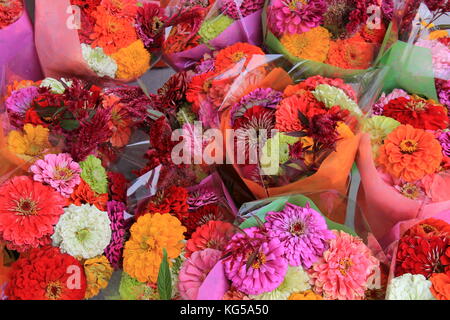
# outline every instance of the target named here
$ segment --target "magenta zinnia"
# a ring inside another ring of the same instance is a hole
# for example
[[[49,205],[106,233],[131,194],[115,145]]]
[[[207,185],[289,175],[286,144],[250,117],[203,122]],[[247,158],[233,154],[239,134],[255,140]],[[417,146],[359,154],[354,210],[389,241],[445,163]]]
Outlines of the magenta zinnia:
[[[265,234],[264,230],[254,227],[243,230],[245,234],[239,233],[234,235],[226,249],[226,257],[223,261],[226,276],[230,279],[234,287],[247,294],[256,295],[275,290],[283,281],[288,267],[287,261],[284,257],[284,250],[279,239],[275,238],[271,239]]]
[[[284,249],[286,258],[291,266],[302,266],[307,269],[322,256],[323,252],[328,248],[327,241],[334,238],[333,234],[327,227],[324,217],[318,212],[313,209],[307,204],[305,208],[288,203],[281,212],[267,212],[265,225],[271,238],[279,238]]]
[[[36,161],[34,165],[30,169],[33,174],[34,172],[33,180],[45,183],[61,193],[64,197],[68,197],[73,193],[74,189],[81,181],[80,175],[81,173],[81,169],[78,163],[74,162],[70,155],[66,153],[60,154],[47,154],[44,159]]]

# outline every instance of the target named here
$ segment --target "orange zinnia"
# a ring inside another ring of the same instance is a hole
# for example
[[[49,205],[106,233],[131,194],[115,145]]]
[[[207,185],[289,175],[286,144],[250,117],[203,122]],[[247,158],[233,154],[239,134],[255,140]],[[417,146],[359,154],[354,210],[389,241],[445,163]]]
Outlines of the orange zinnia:
[[[99,47],[103,48],[105,53],[109,55],[116,52],[120,49],[128,46],[138,39],[135,29],[130,21],[109,14],[106,8],[98,5],[97,10],[93,12],[93,16],[96,20],[96,24],[93,31],[91,38],[94,42],[90,45],[94,48]]]
[[[369,68],[374,58],[375,50],[375,44],[366,43],[364,39],[359,34],[349,39],[332,41],[331,42],[326,63],[344,69],[365,69]]]
[[[410,182],[422,179],[425,175],[435,173],[439,168],[443,157],[441,145],[435,138],[433,134],[421,129],[416,129],[409,125],[401,125],[388,135],[383,146],[381,146],[377,160],[380,166],[388,173],[397,178]]]
[[[431,283],[432,281],[432,287],[430,288],[433,295],[439,300],[450,300],[450,277],[448,274],[444,273],[439,273],[437,274],[433,274],[430,278]]]
[[[84,180],[81,180],[81,182],[74,191],[71,195],[69,199],[69,203],[77,206],[81,206],[83,204],[90,204],[95,205],[98,209],[102,211],[106,211],[106,206],[108,199],[108,194],[96,194]]]
[[[243,59],[246,59],[245,65],[248,65],[250,58],[254,55],[264,55],[264,52],[259,47],[245,43],[237,43],[220,51],[217,56],[215,62],[215,68],[217,72],[222,72],[231,68],[237,63]]]

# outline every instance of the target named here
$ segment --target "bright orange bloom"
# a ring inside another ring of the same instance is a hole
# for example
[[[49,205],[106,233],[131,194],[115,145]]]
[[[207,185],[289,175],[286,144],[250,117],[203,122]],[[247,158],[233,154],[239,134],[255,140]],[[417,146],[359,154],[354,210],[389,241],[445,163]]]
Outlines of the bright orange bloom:
[[[384,143],[380,148],[377,160],[378,164],[388,173],[397,178],[401,178],[408,182],[411,182],[422,179],[425,175],[435,173],[439,168],[443,157],[442,153],[442,149],[439,143],[432,133],[426,131],[421,129],[416,129],[409,125],[401,125],[388,135]]]
[[[137,0],[102,0],[101,5],[102,6],[106,8],[111,14],[116,16],[126,18],[131,20],[129,21],[133,21],[135,16],[136,16],[138,8],[137,4]]]
[[[328,30],[322,27],[317,27],[300,34],[286,34],[279,40],[289,53],[298,58],[320,62],[324,62],[327,57],[330,45],[330,41],[331,35]]]
[[[351,38],[343,40],[331,41],[326,63],[332,65],[345,69],[365,69],[369,68],[374,58],[375,50],[376,45],[367,43],[359,34]]]
[[[243,59],[246,59],[246,65],[248,65],[250,58],[254,55],[265,55],[261,48],[247,43],[237,43],[233,45],[221,50],[216,57],[215,62],[215,70],[218,72],[222,72],[227,70]]]
[[[123,104],[118,102],[120,100],[118,97],[111,95],[107,96],[104,96],[103,105],[106,108],[111,108],[111,119],[108,123],[109,127],[112,132],[110,143],[115,147],[122,147],[128,143],[131,133],[131,126],[133,121],[130,118],[126,109]]]
[[[309,290],[299,293],[294,293],[289,296],[288,300],[323,300],[323,297],[315,293],[311,290]]]
[[[132,23],[126,19],[121,18],[111,15],[105,7],[100,6],[93,12],[93,16],[96,20],[96,24],[94,27],[92,35],[90,36],[93,41],[91,45],[93,48],[97,47],[101,47],[107,55],[117,52],[119,49],[127,47],[135,41],[137,40],[137,35]]]
[[[106,206],[108,199],[108,193],[103,194],[99,194],[95,193],[87,183],[82,179],[81,182],[76,188],[68,200],[69,203],[77,206],[81,206],[83,204],[88,204],[95,205],[98,209],[102,211],[106,211]]]
[[[150,67],[151,56],[149,52],[145,49],[144,44],[141,40],[136,40],[128,46],[122,48],[115,53],[110,56],[117,62],[118,68],[116,76],[118,79],[125,80],[129,81],[137,78],[144,74]]]
[[[450,277],[448,274],[444,273],[439,273],[437,274],[433,274],[429,279],[432,283],[431,291],[434,296],[439,300],[450,300]]]

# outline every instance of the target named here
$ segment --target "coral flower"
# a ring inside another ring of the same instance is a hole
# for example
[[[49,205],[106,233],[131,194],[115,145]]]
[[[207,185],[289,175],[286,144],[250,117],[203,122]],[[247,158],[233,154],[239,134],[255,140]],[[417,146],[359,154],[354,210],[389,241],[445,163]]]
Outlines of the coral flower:
[[[294,95],[281,101],[275,113],[276,119],[276,129],[277,129],[283,132],[290,132],[301,131],[303,128],[298,115],[299,111],[303,113],[306,117],[310,119],[316,115],[324,114],[328,112],[325,109],[325,105],[316,99],[311,92],[306,92],[301,95]]]
[[[58,221],[59,217],[64,213],[63,208],[65,204],[65,199],[56,191],[48,186],[44,186],[42,183],[34,181],[29,177],[23,176],[19,176],[13,178],[0,186],[0,238],[17,246],[32,247],[37,247],[42,238],[50,236],[54,231],[54,226]]]
[[[388,135],[384,143],[379,150],[379,155],[377,159],[378,164],[388,173],[397,178],[401,178],[407,182],[411,182],[422,179],[425,175],[435,173],[438,169],[443,158],[442,149],[439,143],[432,133],[420,129],[416,129],[409,125],[401,125]]]
[[[422,221],[411,228],[404,235],[411,236],[425,237],[434,236],[441,236],[450,237],[450,224],[442,220],[433,218],[429,218]]]
[[[438,273],[440,274],[433,274],[430,279],[432,283],[431,291],[434,296],[439,300],[450,300],[450,275],[442,273]]]
[[[245,60],[245,65],[249,65],[248,64],[253,55],[265,55],[261,48],[247,43],[237,43],[219,51],[216,57],[215,64],[215,70],[219,73],[225,71],[229,69],[242,60]]]
[[[137,0],[102,0],[100,5],[107,9],[110,14],[114,15],[120,18],[126,18],[130,20],[130,21],[134,21],[134,18],[137,13],[138,8],[137,4]]]
[[[187,89],[186,94],[186,100],[192,104],[192,108],[194,113],[198,113],[200,109],[202,103],[206,98],[208,92],[212,85],[212,80],[216,73],[211,72],[207,72],[193,77],[190,82]]]
[[[418,129],[433,130],[446,129],[449,123],[447,115],[447,111],[445,107],[436,103],[432,100],[427,101],[421,98],[415,96],[409,99],[402,97],[389,101],[389,103],[384,106],[382,115],[393,118],[403,124],[408,124]]]
[[[368,285],[368,279],[379,265],[379,261],[372,255],[370,251],[359,238],[354,237],[341,231],[333,231],[337,237],[329,242],[329,248],[320,259],[309,271],[311,279],[311,284],[317,294],[322,295],[325,299],[338,300],[359,300],[364,298],[365,291]]]
[[[2,0],[4,1],[0,1],[0,29],[4,28],[10,25],[19,19],[24,9],[23,1],[21,0]]]
[[[208,248],[204,250],[195,252],[186,260],[185,260],[179,273],[178,289],[182,299],[187,300],[196,300],[199,289],[208,274],[220,259],[222,255],[221,251]]]
[[[177,218],[167,214],[162,214],[157,213],[153,215],[148,214],[140,217],[130,230],[131,236],[129,240],[125,243],[123,267],[124,271],[141,282],[156,282],[163,255],[163,249],[166,249],[169,260],[176,258],[180,255],[184,246],[183,242],[184,238],[183,234],[186,230]]]
[[[70,255],[61,253],[58,248],[50,247],[31,250],[29,257],[23,257],[16,261],[12,266],[11,277],[6,289],[6,294],[10,300],[81,300],[85,298],[86,284],[86,279],[83,267],[80,262]]]
[[[317,27],[300,34],[286,34],[281,37],[280,41],[289,53],[298,58],[320,62],[325,62],[330,46],[330,41],[331,35],[326,28]]]
[[[113,270],[108,260],[105,256],[100,256],[89,259],[84,262],[84,271],[86,275],[87,286],[86,291],[85,298],[88,299],[98,295],[101,289],[105,289],[108,285],[109,281],[113,274]]]
[[[99,210],[104,211],[106,210],[106,206],[108,199],[108,194],[106,193],[102,194],[98,194],[92,190],[90,186],[82,179],[81,180],[80,184],[75,188],[73,193],[71,193],[69,198],[69,202],[77,206],[81,206],[83,204],[91,204],[96,206]]]
[[[215,249],[221,251],[223,251],[234,233],[234,228],[232,224],[226,222],[218,221],[209,221],[208,223],[201,226],[192,234],[191,239],[189,239],[186,245],[186,251],[185,256],[188,257],[194,252],[208,248]]]
[[[228,257],[223,260],[225,272],[226,275],[236,289],[246,294],[257,295],[275,290],[283,281],[289,265],[284,257],[284,250],[278,238],[269,238],[258,228],[254,227],[243,230],[245,234],[238,233],[234,235],[226,249],[226,254]]]
[[[313,209],[307,204],[305,208],[287,203],[282,211],[278,212],[267,212],[265,225],[268,231],[270,237],[279,239],[285,251],[285,255],[288,261],[290,266],[302,266],[307,270],[320,257],[327,248],[327,241],[334,238],[334,234],[328,229],[325,219],[321,214]]]
[[[23,129],[23,133],[15,130],[11,131],[8,135],[8,147],[11,152],[28,157],[40,156],[50,148],[49,137],[49,130],[40,125],[35,126],[30,124],[25,124]]]
[[[33,179],[40,182],[46,183],[59,192],[65,197],[69,197],[72,193],[74,189],[81,181],[80,177],[81,169],[78,163],[74,162],[70,155],[66,153],[60,154],[50,154],[45,156],[43,160],[36,161],[33,166],[30,167],[30,171],[34,174]]]
[[[342,40],[331,41],[328,57],[325,63],[345,69],[365,69],[369,68],[374,58],[375,50],[375,46],[372,44],[366,43],[362,37],[356,34],[353,38]]]
[[[139,77],[145,73],[149,69],[150,65],[151,56],[149,52],[145,49],[143,42],[140,40],[136,40],[127,46],[120,49],[116,52],[110,56],[117,62],[118,68],[116,75],[116,78],[129,81]]]
[[[117,52],[119,49],[127,47],[137,40],[137,34],[132,24],[127,19],[119,18],[110,14],[106,8],[102,6],[98,6],[92,15],[96,20],[96,24],[94,27],[93,32],[90,36],[93,41],[91,46],[94,48],[97,47],[101,47],[107,55]]]

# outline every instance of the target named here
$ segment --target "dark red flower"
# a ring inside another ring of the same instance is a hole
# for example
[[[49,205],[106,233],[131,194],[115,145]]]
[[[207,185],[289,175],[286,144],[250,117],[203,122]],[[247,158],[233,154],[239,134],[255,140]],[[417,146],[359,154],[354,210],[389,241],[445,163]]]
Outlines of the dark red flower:
[[[187,89],[187,75],[185,71],[176,73],[170,77],[168,81],[157,91],[157,95],[155,101],[155,105],[161,112],[170,113],[176,112],[177,109],[185,98],[185,94]]]
[[[445,129],[448,125],[447,109],[444,106],[435,104],[431,101],[427,101],[420,98],[415,98],[407,99],[403,97],[391,100],[388,104],[384,106],[383,115],[394,119],[405,125],[408,124],[417,129],[432,130],[440,130]]]
[[[128,181],[123,174],[118,172],[108,171],[108,182],[109,194],[112,200],[118,201],[121,202],[126,202],[126,196]]]
[[[299,141],[292,145],[289,145],[289,158],[293,160],[304,160],[303,154],[304,156],[304,150],[303,143],[300,141]]]
[[[226,210],[220,206],[215,204],[211,204],[199,208],[198,210],[189,213],[188,217],[181,223],[187,228],[187,232],[185,234],[189,239],[197,228],[211,221],[225,221],[230,222],[230,217]]]
[[[135,121],[143,121],[147,116],[147,110],[149,106],[153,106],[154,102],[152,98],[147,96],[141,88],[136,86],[121,86],[123,87],[112,88],[105,90],[105,95],[113,95],[119,97],[118,103],[122,104],[129,114],[133,117]]]
[[[164,37],[165,24],[168,18],[165,16],[163,8],[156,4],[152,3],[144,3],[143,6],[138,8],[136,19],[136,23],[135,27],[139,37],[143,42],[145,46],[148,50],[153,51],[161,48]]]
[[[349,110],[342,110],[337,106],[333,106],[327,113],[314,115],[309,122],[309,126],[306,131],[307,135],[313,139],[315,143],[319,143],[326,148],[335,149],[335,145],[339,138],[339,135],[337,131],[338,122],[342,122],[349,114]]]
[[[84,299],[87,284],[83,267],[80,262],[70,255],[61,253],[59,248],[51,247],[32,249],[28,258],[24,257],[19,259],[12,265],[11,278],[7,285],[5,292],[9,299],[14,300],[80,300]]]
[[[448,267],[442,263],[445,259],[441,262],[441,258],[446,255],[446,251],[449,245],[449,238],[435,236],[424,238],[416,236],[404,236],[399,242],[396,260],[395,277],[400,276],[406,273],[417,274],[421,274],[428,278],[434,273],[443,273]]]
[[[92,14],[93,11],[95,11],[96,7],[100,5],[101,1],[102,0],[71,0],[71,4],[77,6],[84,12],[89,15]]]

